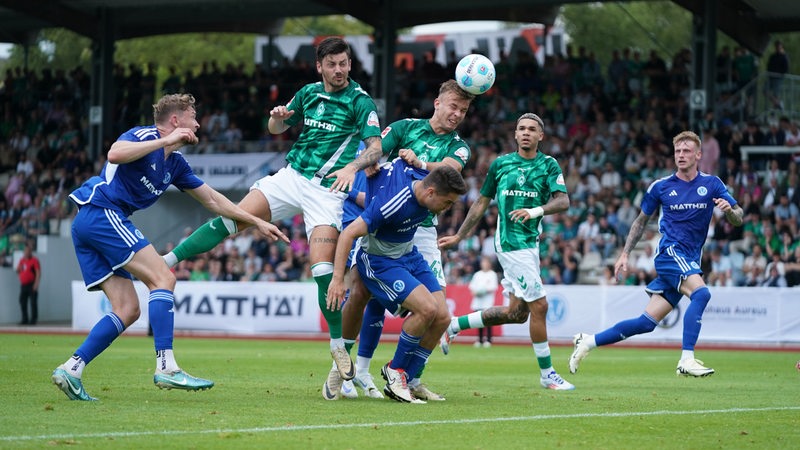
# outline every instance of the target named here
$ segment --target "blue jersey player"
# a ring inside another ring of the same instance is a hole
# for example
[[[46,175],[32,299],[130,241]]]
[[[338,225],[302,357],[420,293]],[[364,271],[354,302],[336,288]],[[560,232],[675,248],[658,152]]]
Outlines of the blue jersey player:
[[[650,299],[642,316],[620,322],[608,329],[594,335],[579,333],[574,338],[574,350],[569,361],[570,372],[575,373],[580,363],[593,348],[618,342],[631,336],[653,331],[657,325],[678,303],[685,294],[691,301],[685,312],[683,326],[682,354],[677,367],[678,375],[700,377],[712,375],[714,370],[695,358],[694,349],[700,332],[702,315],[711,295],[703,280],[700,261],[714,207],[719,208],[731,224],[739,227],[742,223],[743,211],[718,177],[700,172],[697,165],[702,156],[700,139],[694,132],[684,131],[673,138],[674,156],[677,172],[670,176],[654,181],[649,187],[642,201],[641,212],[632,225],[623,250],[615,264],[615,273],[617,277],[628,269],[628,257],[642,236],[649,219],[660,210],[659,230],[662,235],[655,259],[657,278],[645,287]]]
[[[79,208],[72,226],[73,243],[85,283],[89,290],[102,290],[112,304],[112,311],[100,319],[74,354],[53,372],[52,381],[72,400],[97,400],[88,395],[82,384],[82,374],[85,366],[101,353],[129,326],[140,317],[139,300],[132,281],[132,275],[143,282],[150,292],[148,308],[149,320],[153,331],[156,356],[155,383],[159,388],[193,390],[210,389],[214,382],[194,377],[179,368],[173,354],[173,295],[176,279],[155,249],[129,219],[130,214],[154,204],[170,185],[187,192],[211,212],[255,224],[268,238],[288,240],[276,227],[246,212],[195,176],[187,162],[177,150],[185,144],[195,144],[199,141],[195,134],[199,127],[196,117],[195,100],[191,94],[173,94],[164,96],[153,106],[155,125],[136,127],[122,134],[109,150],[106,164],[99,175],[91,178],[69,195]]]
[[[457,170],[448,166],[439,167],[430,172],[409,165],[400,158],[387,163],[375,177],[368,179],[365,210],[353,223],[343,230],[336,248],[333,279],[328,291],[327,301],[329,309],[339,307],[344,298],[346,261],[354,240],[362,236],[361,245],[356,254],[356,267],[363,283],[388,311],[398,316],[408,310],[412,313],[405,319],[395,354],[392,360],[383,367],[382,374],[387,383],[383,391],[393,399],[403,402],[425,403],[413,396],[407,385],[409,378],[414,378],[421,370],[450,320],[439,283],[429,266],[414,245],[413,238],[418,227],[428,216],[430,212],[437,214],[449,208],[466,192],[466,184]]]

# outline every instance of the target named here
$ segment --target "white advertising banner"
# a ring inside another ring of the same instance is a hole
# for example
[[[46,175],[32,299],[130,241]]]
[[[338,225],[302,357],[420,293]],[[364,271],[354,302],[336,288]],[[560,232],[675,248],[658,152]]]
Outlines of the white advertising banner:
[[[277,153],[259,152],[261,153],[213,154],[188,154],[184,156],[195,174],[210,186],[217,190],[236,189],[247,189],[257,180],[276,171],[285,165],[285,154]]]
[[[315,283],[227,282],[177,282],[174,308],[176,329],[219,331],[249,333],[272,332],[320,332],[320,313],[317,301],[317,288]],[[82,282],[73,281],[73,328],[88,330],[104,315],[111,311],[111,305],[103,292],[88,292]],[[148,329],[147,313],[148,291],[141,282],[135,282],[141,309],[141,317],[129,329]]]
[[[711,287],[712,297],[703,315],[701,340],[725,342],[754,342],[775,343],[800,342],[800,288],[717,288]],[[571,339],[574,334],[581,332],[595,333],[604,330],[620,321],[637,317],[642,314],[649,299],[642,286],[547,286],[549,308],[547,320],[549,339]],[[690,302],[688,298],[683,298],[676,308],[665,318],[653,332],[631,337],[630,341],[681,341],[683,328],[683,315]],[[503,336],[529,338],[528,323],[520,325],[503,325]]]
[[[317,302],[317,288],[314,282],[277,283],[265,282],[178,282],[175,293],[175,329],[252,333],[277,332],[318,333],[326,330]],[[701,340],[723,342],[800,343],[800,288],[711,288],[712,298],[703,316]],[[641,316],[649,299],[642,286],[546,286],[549,309],[547,318],[549,339],[568,340],[577,332],[597,333],[623,320]],[[73,297],[73,329],[88,330],[112,308],[102,292],[87,292],[82,282],[74,281],[72,285]],[[651,342],[660,341],[680,341],[682,337],[683,314],[690,301],[685,297],[653,332],[632,337],[631,341]],[[469,313],[470,295],[467,286],[448,286],[448,301],[454,314]],[[148,329],[147,311],[148,291],[141,282],[135,282],[142,312],[141,318],[129,328]],[[504,325],[498,335],[529,339],[529,329],[527,323]],[[399,333],[400,319],[387,319],[387,332]],[[498,294],[498,305],[502,297]]]

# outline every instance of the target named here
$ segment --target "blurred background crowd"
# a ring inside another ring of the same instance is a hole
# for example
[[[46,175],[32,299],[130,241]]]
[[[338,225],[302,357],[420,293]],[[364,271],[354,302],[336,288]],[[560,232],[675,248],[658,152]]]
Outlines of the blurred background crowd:
[[[514,150],[513,127],[520,113],[535,112],[546,121],[546,139],[539,148],[561,163],[571,201],[569,212],[544,218],[541,246],[543,280],[555,284],[645,284],[654,277],[653,255],[659,236],[655,220],[631,258],[628,278],[614,280],[612,267],[649,183],[674,171],[671,138],[689,127],[689,52],[681,50],[667,61],[654,51],[645,56],[625,48],[613,52],[610,63],[602,68],[590,50],[568,48],[565,55],[546,56],[543,65],[523,52],[512,65],[505,54],[495,63],[497,79],[493,90],[476,98],[458,133],[470,143],[473,155],[463,173],[471,189],[462,200],[438,219],[439,234],[454,234],[477,195],[489,166],[498,155]],[[735,229],[717,215],[710,226],[702,265],[710,286],[794,286],[800,284],[800,173],[800,152],[757,155],[743,161],[740,146],[751,145],[792,147],[800,145],[800,131],[790,112],[742,120],[740,111],[708,111],[697,128],[703,140],[701,171],[719,176],[746,212],[744,225]],[[9,253],[40,234],[54,234],[76,211],[66,195],[82,181],[98,172],[104,163],[103,154],[93,161],[88,154],[89,77],[82,69],[37,73],[17,67],[7,70],[0,92],[0,261],[10,264]],[[157,87],[152,66],[115,66],[114,136],[103,147],[107,150],[116,136],[134,125],[152,123],[152,102],[163,93],[190,92],[198,99],[199,145],[182,150],[191,162],[191,153],[287,152],[299,129],[273,137],[265,130],[270,108],[286,101],[302,85],[319,80],[313,64],[288,60],[281,68],[245,70],[245,65],[220,67],[211,60],[197,73],[170,68],[171,77]],[[228,239],[212,251],[175,267],[179,280],[311,280],[306,237],[300,218],[281,224],[292,243],[269,243],[251,230]],[[441,65],[430,55],[412,67],[397,66],[394,118],[430,117],[440,82],[453,76],[457,55],[450,55],[451,64]],[[491,208],[473,236],[442,256],[449,283],[467,284],[483,255],[494,259],[493,236],[497,219],[497,208]],[[724,50],[717,61],[718,102],[724,103],[757,76],[758,60],[745,49]],[[356,59],[350,76],[370,92],[370,78]],[[778,89],[765,92],[778,112],[784,107]]]

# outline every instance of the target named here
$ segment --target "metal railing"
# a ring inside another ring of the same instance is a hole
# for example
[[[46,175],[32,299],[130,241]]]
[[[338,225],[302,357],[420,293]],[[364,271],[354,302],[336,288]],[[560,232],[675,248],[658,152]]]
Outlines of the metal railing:
[[[720,117],[730,118],[734,123],[744,123],[750,120],[754,120],[762,124],[766,124],[771,120],[776,120],[781,117],[787,117],[793,121],[800,120],[800,75],[781,75],[770,73],[762,73],[743,87],[724,100],[717,102],[715,109],[716,115]]]

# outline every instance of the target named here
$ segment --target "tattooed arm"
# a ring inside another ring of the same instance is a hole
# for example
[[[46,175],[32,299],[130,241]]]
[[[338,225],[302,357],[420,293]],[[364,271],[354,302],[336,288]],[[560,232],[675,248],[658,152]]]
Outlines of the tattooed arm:
[[[492,200],[488,197],[481,195],[473,204],[469,210],[463,222],[455,236],[444,236],[438,240],[439,246],[441,248],[448,248],[453,246],[465,238],[473,233],[474,229],[480,221],[489,205]]]
[[[628,272],[627,264],[628,256],[638,243],[644,233],[647,224],[651,216],[640,212],[639,216],[636,218],[632,224],[623,249],[614,266],[614,274],[618,280],[621,272]]]
[[[342,191],[347,192],[351,189],[355,176],[356,172],[374,166],[380,159],[382,155],[381,136],[374,136],[364,139],[366,147],[356,159],[348,164],[344,167],[328,175],[326,178],[336,178],[330,189],[332,191]]]

